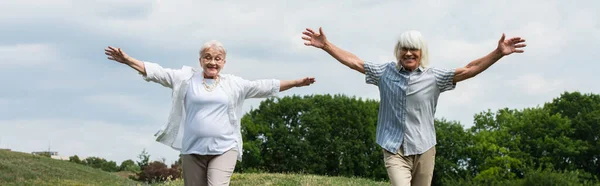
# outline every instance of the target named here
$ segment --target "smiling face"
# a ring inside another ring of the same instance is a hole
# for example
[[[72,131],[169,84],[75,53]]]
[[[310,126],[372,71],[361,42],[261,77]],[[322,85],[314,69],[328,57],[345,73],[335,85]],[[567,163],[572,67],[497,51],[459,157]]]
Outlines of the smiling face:
[[[217,77],[219,73],[223,68],[226,62],[225,57],[225,52],[222,48],[215,45],[209,45],[209,46],[202,49],[200,53],[200,59],[199,57],[200,64],[203,70],[204,76],[206,78],[213,78]]]
[[[398,65],[402,66],[405,70],[411,71],[416,69],[420,67],[428,67],[429,64],[427,44],[423,38],[420,32],[416,31],[408,31],[401,34],[395,47],[394,54],[398,61]]]
[[[414,70],[420,66],[421,56],[421,51],[420,49],[404,47],[400,49],[400,52],[399,61],[402,66],[410,71]]]

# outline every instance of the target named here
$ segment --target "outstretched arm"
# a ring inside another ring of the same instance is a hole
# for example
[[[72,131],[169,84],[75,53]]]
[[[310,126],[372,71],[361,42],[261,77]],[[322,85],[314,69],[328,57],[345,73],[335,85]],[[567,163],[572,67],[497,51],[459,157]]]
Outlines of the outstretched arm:
[[[122,64],[128,65],[130,67],[134,69],[144,76],[144,80],[155,82],[162,85],[166,87],[173,88],[173,83],[177,75],[180,70],[171,69],[162,67],[158,64],[147,62],[143,62],[134,58],[129,56],[119,48],[110,46],[105,49],[105,53],[108,57],[108,59],[113,60]]]
[[[263,98],[271,96],[274,96],[280,92],[291,89],[291,88],[296,87],[308,86],[315,82],[315,79],[311,77],[308,77],[296,80],[283,80],[269,79],[255,80],[251,81],[236,77],[237,80],[241,82],[243,89],[244,98]]]
[[[280,92],[281,92],[285,91],[294,87],[298,87],[307,86],[315,82],[315,79],[312,77],[308,77],[304,78],[295,80],[281,80],[280,83]]]
[[[341,63],[348,67],[364,74],[365,73],[364,66],[364,61],[359,58],[355,55],[336,46],[328,41],[320,26],[319,33],[315,33],[312,29],[308,28],[303,32],[304,36],[303,35],[302,39],[306,40],[305,45],[323,49],[325,51]]]
[[[481,58],[474,60],[464,67],[456,69],[454,78],[453,79],[453,83],[455,83],[474,77],[488,68],[504,56],[509,55],[513,53],[523,53],[523,50],[517,48],[522,48],[526,46],[526,44],[522,43],[526,41],[520,37],[516,37],[505,40],[505,36],[503,33],[502,36],[498,43],[498,47],[493,51],[487,55]]]
[[[108,59],[113,60],[126,65],[136,70],[143,75],[146,76],[146,70],[144,64],[140,61],[134,58],[129,56],[119,48],[115,48],[111,46],[109,46],[109,47],[105,49],[105,54],[108,55]]]

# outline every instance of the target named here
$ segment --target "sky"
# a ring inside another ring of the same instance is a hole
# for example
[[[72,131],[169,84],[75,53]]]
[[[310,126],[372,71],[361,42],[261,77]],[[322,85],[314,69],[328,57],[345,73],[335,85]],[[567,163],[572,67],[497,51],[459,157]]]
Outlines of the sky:
[[[429,44],[431,66],[450,69],[462,67],[494,50],[503,32],[508,37],[523,37],[527,45],[524,53],[506,56],[481,74],[458,84],[455,90],[443,93],[439,99],[436,117],[460,122],[465,127],[473,126],[473,115],[488,110],[494,111],[504,108],[518,109],[540,106],[567,91],[579,91],[585,93],[600,93],[597,74],[600,43],[599,2],[588,0],[573,2],[551,0],[463,1],[459,0],[353,1],[266,1],[130,0],[126,1],[114,0],[95,1],[85,0],[3,0],[0,7],[0,88],[0,147],[23,152],[50,150],[59,152],[60,156],[101,157],[119,163],[128,159],[135,160],[145,148],[154,160],[165,158],[169,163],[176,160],[178,152],[155,141],[153,134],[166,123],[170,107],[170,89],[145,81],[131,68],[107,59],[103,50],[108,46],[118,47],[136,59],[158,63],[167,68],[198,67],[198,51],[205,41],[220,40],[228,50],[227,63],[222,73],[234,74],[249,80],[264,79],[294,79],[314,76],[317,82],[311,86],[292,89],[280,95],[339,94],[379,100],[378,87],[366,84],[364,75],[342,65],[324,51],[303,45],[302,30],[322,27],[329,41],[367,61],[381,63],[394,61],[393,48],[399,34],[408,30],[420,30]],[[263,99],[252,99],[245,102],[244,111],[256,108]]]

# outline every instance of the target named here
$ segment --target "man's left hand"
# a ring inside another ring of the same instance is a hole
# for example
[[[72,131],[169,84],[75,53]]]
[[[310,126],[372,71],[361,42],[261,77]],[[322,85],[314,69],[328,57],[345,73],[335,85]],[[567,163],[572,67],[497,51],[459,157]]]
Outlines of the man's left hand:
[[[503,33],[501,38],[498,43],[498,47],[497,49],[502,55],[503,56],[509,55],[513,53],[521,53],[525,52],[520,48],[526,47],[525,40],[520,37],[515,37],[505,40],[505,34]]]

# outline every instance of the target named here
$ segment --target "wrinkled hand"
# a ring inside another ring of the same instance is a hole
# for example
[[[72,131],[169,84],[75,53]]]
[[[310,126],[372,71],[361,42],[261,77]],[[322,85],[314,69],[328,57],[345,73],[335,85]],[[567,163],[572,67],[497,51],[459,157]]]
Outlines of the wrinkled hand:
[[[129,64],[132,62],[132,58],[129,56],[119,48],[115,48],[111,46],[107,46],[109,47],[105,49],[105,53],[108,57],[109,60],[113,60],[124,64]]]
[[[526,41],[520,37],[514,37],[507,40],[505,40],[505,34],[503,33],[501,38],[498,43],[498,47],[497,50],[504,56],[509,55],[513,53],[521,53],[525,52],[521,49],[518,48],[522,48],[526,46],[526,44],[522,43]]]
[[[297,80],[296,88],[297,87],[307,86],[312,84],[315,82],[316,82],[314,77],[305,77],[305,78]]]
[[[321,27],[319,27],[319,33],[315,33],[312,29],[308,28],[303,32],[304,36],[301,38],[307,42],[303,43],[307,46],[312,46],[318,48],[323,48],[327,42],[327,40],[325,35],[323,32]]]

